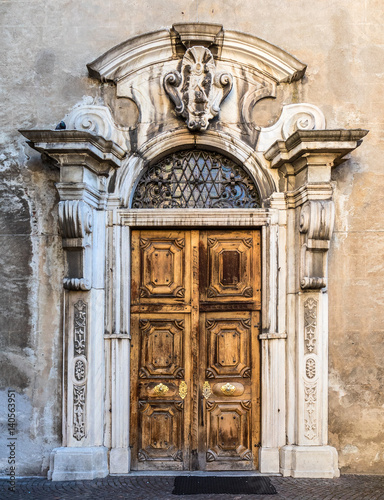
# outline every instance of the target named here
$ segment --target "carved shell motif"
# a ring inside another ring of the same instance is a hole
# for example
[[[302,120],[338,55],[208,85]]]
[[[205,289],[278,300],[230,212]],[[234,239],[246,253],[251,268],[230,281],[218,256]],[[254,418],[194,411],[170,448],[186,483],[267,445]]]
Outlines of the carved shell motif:
[[[164,76],[163,85],[168,95],[175,105],[175,112],[186,119],[187,127],[191,130],[197,130],[202,131],[207,129],[210,120],[219,113],[220,105],[232,88],[233,78],[230,73],[216,72],[216,68],[214,59],[209,49],[201,46],[195,46],[188,49],[185,54],[182,61],[181,71],[174,70],[168,73]]]

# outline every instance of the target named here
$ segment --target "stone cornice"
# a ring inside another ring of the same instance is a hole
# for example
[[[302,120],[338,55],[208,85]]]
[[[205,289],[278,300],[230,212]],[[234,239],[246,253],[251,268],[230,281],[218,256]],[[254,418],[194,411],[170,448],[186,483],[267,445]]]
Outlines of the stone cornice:
[[[173,59],[173,52],[169,30],[160,30],[133,37],[123,42],[109,50],[91,63],[87,65],[90,76],[105,81],[117,81],[152,65],[166,62]]]
[[[28,144],[34,149],[45,154],[57,162],[59,167],[72,166],[85,166],[98,175],[109,175],[110,169],[120,167],[121,161],[125,155],[125,151],[118,145],[114,142],[88,132],[77,130],[20,130],[20,133],[24,135],[28,140]]]
[[[264,154],[265,158],[270,161],[272,168],[280,168],[288,163],[295,167],[295,173],[303,167],[301,159],[316,155],[320,165],[326,164],[334,167],[343,161],[343,157],[355,149],[361,144],[362,140],[367,134],[368,130],[359,129],[349,130],[300,130],[291,135],[286,141],[276,141]]]

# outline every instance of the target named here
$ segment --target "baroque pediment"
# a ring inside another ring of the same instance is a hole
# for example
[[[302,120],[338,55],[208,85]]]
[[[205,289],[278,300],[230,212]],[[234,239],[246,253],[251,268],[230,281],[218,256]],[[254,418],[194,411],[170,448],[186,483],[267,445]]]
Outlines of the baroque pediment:
[[[133,99],[139,110],[139,137],[144,141],[157,132],[154,128],[173,129],[187,126],[190,131],[204,131],[210,126],[248,136],[248,143],[256,145],[260,128],[252,119],[252,109],[259,100],[266,97],[275,97],[277,85],[300,80],[304,74],[306,66],[285,51],[257,37],[225,29],[221,25],[204,23],[180,23],[167,30],[162,30],[135,37],[113,48],[88,65],[90,75],[103,81],[116,83],[116,96]]]

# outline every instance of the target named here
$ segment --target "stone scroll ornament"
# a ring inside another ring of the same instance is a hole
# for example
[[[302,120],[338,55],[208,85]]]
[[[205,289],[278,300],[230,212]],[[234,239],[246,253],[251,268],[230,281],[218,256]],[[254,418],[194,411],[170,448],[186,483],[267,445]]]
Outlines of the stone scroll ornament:
[[[186,119],[187,125],[190,130],[202,131],[207,129],[210,120],[219,113],[221,103],[229,93],[232,87],[233,82],[233,78],[230,73],[222,72],[216,72],[216,68],[214,59],[209,49],[201,46],[195,46],[188,49],[183,58],[180,72],[176,70],[167,73],[164,77],[164,88],[176,107],[176,113]]]
[[[319,289],[324,288],[327,284],[326,273],[327,275],[327,255],[330,245],[330,240],[332,235],[334,223],[334,204],[332,200],[323,200],[321,201],[310,201],[303,205],[300,216],[300,224],[299,229],[302,236],[301,254],[300,265],[300,284],[302,289]]]

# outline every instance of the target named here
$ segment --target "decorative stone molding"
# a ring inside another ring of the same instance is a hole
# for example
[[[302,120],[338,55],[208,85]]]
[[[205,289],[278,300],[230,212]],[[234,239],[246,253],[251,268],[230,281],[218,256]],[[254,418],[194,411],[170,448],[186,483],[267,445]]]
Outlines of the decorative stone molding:
[[[271,136],[260,134],[260,146],[267,145],[273,134],[281,133],[281,138],[274,142],[263,155],[273,168],[279,169],[280,190],[285,192],[288,234],[287,261],[292,263],[292,268],[287,269],[288,293],[292,302],[288,314],[297,319],[292,330],[288,321],[288,351],[293,355],[295,360],[291,367],[295,374],[289,373],[288,394],[294,397],[296,407],[288,412],[287,445],[280,449],[280,473],[297,477],[335,477],[339,475],[336,450],[328,445],[327,413],[328,409],[328,365],[327,358],[328,336],[327,313],[327,258],[334,223],[334,205],[332,199],[331,168],[341,163],[346,155],[358,147],[367,130],[316,130],[316,121],[321,124],[321,115],[304,123],[300,122],[304,115],[299,113],[297,122],[295,112],[290,116],[283,111],[279,126],[270,131]],[[290,112],[296,111],[291,107]],[[292,135],[285,137],[292,131]]]
[[[311,104],[285,105],[279,119],[272,127],[263,128],[253,122],[253,107],[261,98],[276,96],[277,84],[298,81],[304,74],[306,66],[282,50],[258,38],[206,23],[180,23],[171,28],[136,37],[112,49],[88,66],[90,76],[115,83],[117,96],[132,99],[139,109],[139,122],[134,130],[117,126],[108,107],[85,103],[73,109],[66,118],[67,130],[22,131],[32,147],[49,157],[60,170],[59,195],[59,222],[67,260],[68,273],[64,281],[64,376],[63,447],[52,452],[49,476],[56,480],[104,477],[108,472],[107,445],[111,473],[128,473],[130,469],[129,425],[130,295],[130,228],[152,227],[245,227],[260,228],[262,237],[262,308],[259,335],[262,355],[260,472],[306,477],[334,477],[338,475],[336,449],[327,446],[327,352],[328,340],[326,279],[327,275],[327,253],[332,235],[334,211],[332,199],[331,168],[357,147],[368,131],[325,130],[325,119],[320,110]],[[193,148],[221,152],[241,164],[258,186],[260,194],[260,208],[242,209],[172,209],[168,210],[132,209],[133,192],[144,169],[171,153],[183,149]],[[171,100],[176,106],[176,113],[186,119],[186,125],[175,114]],[[195,393],[195,420],[196,424],[198,398]],[[172,458],[182,460],[181,450]]]
[[[353,130],[343,130],[298,130],[284,141],[278,140],[264,152],[265,159],[270,162],[270,167],[278,169],[280,177],[280,190],[286,192],[287,208],[296,208],[310,200],[328,200],[332,198],[331,175],[331,168],[343,162],[345,156],[359,146],[368,131],[359,129]],[[328,224],[331,229],[329,217],[332,217],[332,209],[327,209]]]
[[[220,105],[232,88],[233,78],[230,73],[220,72],[216,72],[215,62],[211,52],[207,48],[200,46],[193,46],[187,50],[182,61],[181,71],[171,71],[164,76],[163,84],[166,91],[176,107],[176,113],[186,119],[187,127],[191,130],[195,130],[202,131],[207,129],[209,121],[219,113]]]
[[[52,159],[57,166],[61,169],[61,173],[68,167],[82,167],[97,175],[109,177],[110,172],[121,166],[121,162],[125,155],[125,151],[117,144],[100,136],[81,130],[19,130],[29,140],[28,144],[33,148]],[[67,178],[67,175],[62,175],[60,179]]]
[[[307,169],[307,175],[304,179],[300,178],[300,182],[297,187],[303,186],[306,182],[330,182],[330,168],[338,165],[342,162],[344,157],[359,146],[368,131],[360,129],[354,129],[348,130],[338,129],[336,130],[298,130],[284,141],[276,141],[264,154],[265,158],[271,162],[271,168],[279,168],[283,174],[290,175],[296,175],[304,169]],[[322,180],[316,171],[320,172]],[[319,166],[327,169],[320,170]]]

